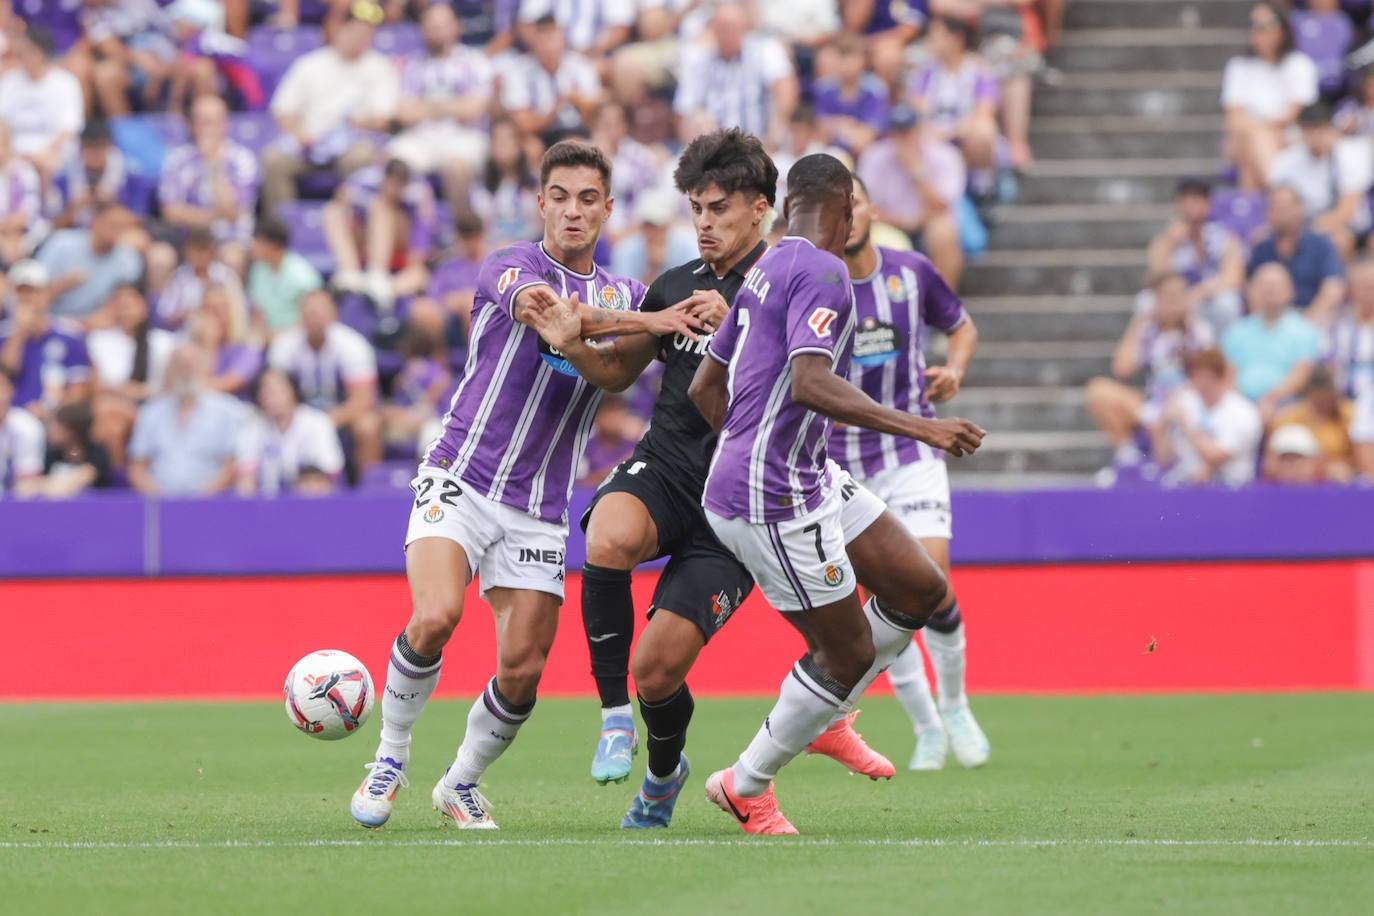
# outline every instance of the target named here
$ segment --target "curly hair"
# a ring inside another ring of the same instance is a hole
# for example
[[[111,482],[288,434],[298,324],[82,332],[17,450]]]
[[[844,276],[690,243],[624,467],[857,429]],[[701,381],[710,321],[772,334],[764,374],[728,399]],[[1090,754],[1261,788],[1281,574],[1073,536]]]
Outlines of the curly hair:
[[[736,128],[714,130],[694,138],[683,151],[674,174],[676,188],[683,194],[698,193],[713,183],[728,195],[738,191],[749,197],[762,196],[770,207],[775,206],[778,180],[778,170],[759,138]]]

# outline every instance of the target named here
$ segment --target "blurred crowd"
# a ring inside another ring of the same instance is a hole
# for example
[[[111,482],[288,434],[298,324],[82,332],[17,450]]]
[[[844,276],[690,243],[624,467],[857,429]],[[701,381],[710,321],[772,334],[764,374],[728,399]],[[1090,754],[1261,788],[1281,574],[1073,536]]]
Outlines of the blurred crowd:
[[[1222,87],[1224,175],[1184,181],[1176,188],[1174,217],[1148,246],[1148,283],[1112,359],[1112,377],[1091,380],[1086,391],[1088,409],[1115,446],[1114,462],[1098,476],[1103,485],[1156,480],[1168,485],[1212,483],[1235,487],[1258,479],[1280,483],[1374,483],[1374,252],[1370,247],[1374,160],[1374,13],[1369,0],[1308,0],[1291,4],[1257,3],[1247,8],[1249,49],[1226,64]]]
[[[890,245],[924,249],[953,285],[967,256],[987,244],[980,209],[1014,194],[1016,171],[1032,159],[1028,136],[1032,79],[1056,33],[1063,0],[450,0],[0,0],[0,429],[0,494],[61,497],[92,487],[128,486],[151,495],[315,493],[389,478],[390,462],[409,465],[435,430],[462,368],[478,263],[496,246],[541,235],[536,167],[546,145],[568,136],[586,136],[613,156],[615,209],[596,256],[614,272],[645,279],[697,255],[689,215],[670,178],[682,142],[717,125],[738,125],[765,138],[783,173],[800,155],[827,150],[848,160],[867,181]],[[593,482],[631,450],[654,398],[652,375],[624,397],[607,398],[584,465]]]

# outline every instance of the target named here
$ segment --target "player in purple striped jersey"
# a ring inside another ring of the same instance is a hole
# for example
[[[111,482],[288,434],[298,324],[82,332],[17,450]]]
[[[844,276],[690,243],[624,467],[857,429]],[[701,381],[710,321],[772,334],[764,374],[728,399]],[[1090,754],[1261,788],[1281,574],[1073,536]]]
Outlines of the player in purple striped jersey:
[[[866,187],[855,178],[854,226],[843,253],[855,295],[856,334],[848,379],[881,404],[929,418],[936,416],[932,405],[953,398],[977,344],[977,330],[959,300],[923,254],[875,247],[868,235],[873,215]],[[909,768],[916,770],[942,769],[949,749],[964,767],[980,766],[988,760],[988,741],[970,712],[964,692],[965,640],[959,607],[951,590],[943,606],[927,622],[921,637],[939,682],[939,709],[934,703],[919,648],[906,647],[888,670],[888,676],[917,733],[917,747]],[[829,444],[832,455],[854,478],[883,500],[948,577],[951,524],[949,483],[942,453],[921,442],[851,426],[833,431]],[[924,353],[927,326],[948,334],[948,352],[944,366],[926,367]]]
[[[405,785],[412,729],[438,679],[442,651],[462,615],[465,587],[476,573],[495,616],[498,639],[497,671],[469,713],[467,730],[454,762],[431,793],[435,807],[463,828],[495,828],[476,785],[487,768],[505,751],[532,710],[544,662],[554,637],[563,591],[567,509],[575,467],[585,445],[600,394],[529,326],[530,316],[551,302],[579,296],[606,308],[580,308],[588,336],[691,332],[683,309],[639,315],[643,284],[609,275],[593,263],[593,249],[613,203],[608,194],[611,165],[602,152],[585,143],[567,140],[550,147],[541,164],[540,208],[546,222],[542,243],[517,243],[488,256],[480,269],[466,366],[438,439],[428,448],[412,485],[414,497],[406,540],[407,573],[413,604],[411,619],[393,646],[383,695],[380,743],[369,773],[353,797],[350,810],[361,826],[379,827],[388,820],[397,790]]]
[[[985,432],[967,420],[934,420],[881,405],[846,380],[854,329],[853,292],[841,257],[853,223],[852,175],[831,155],[804,156],[789,171],[784,216],[792,233],[760,258],[748,274],[730,316],[713,337],[689,392],[704,416],[720,430],[703,497],[707,518],[717,536],[747,566],[764,595],[805,638],[808,650],[784,680],[777,703],[736,764],[707,778],[707,796],[751,833],[796,833],[778,810],[771,781],[780,769],[850,710],[863,689],[908,645],[914,632],[948,600],[945,576],[892,512],[830,459],[827,446],[833,420],[922,441],[960,456],[979,447]],[[859,601],[856,582],[872,593],[866,604]]]

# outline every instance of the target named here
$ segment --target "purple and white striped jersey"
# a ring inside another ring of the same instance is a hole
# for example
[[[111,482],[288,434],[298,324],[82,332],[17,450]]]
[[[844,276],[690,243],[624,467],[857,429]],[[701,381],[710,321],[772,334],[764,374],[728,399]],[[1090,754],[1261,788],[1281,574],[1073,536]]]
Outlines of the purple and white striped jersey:
[[[43,214],[42,184],[37,170],[27,161],[14,156],[8,166],[0,170],[0,218],[7,219],[16,214],[24,214],[27,221],[37,221]]]
[[[854,297],[843,260],[802,238],[789,236],[763,254],[748,273],[724,325],[713,335],[706,355],[727,368],[728,404],[704,490],[703,507],[724,518],[745,518],[755,525],[802,517],[821,503],[830,482],[826,467],[831,420],[791,400],[791,361],[796,355],[813,354],[830,357],[834,372],[843,376],[848,368],[853,334]]]
[[[884,406],[932,419],[936,413],[925,397],[925,352],[927,326],[947,333],[959,327],[967,317],[959,299],[923,254],[879,247],[877,268],[868,277],[853,280],[856,330],[848,379]],[[943,458],[943,452],[918,441],[855,427],[836,428],[830,440],[831,455],[858,480],[913,462]]]
[[[400,91],[402,99],[445,100],[477,94],[490,97],[495,73],[488,58],[479,50],[460,44],[441,56],[432,56],[425,50],[405,58],[400,78]],[[485,126],[487,119],[483,117],[469,123],[473,126]]]
[[[565,523],[574,475],[584,450],[601,393],[579,375],[574,367],[531,329],[513,318],[515,298],[521,291],[542,283],[564,298],[577,292],[582,301],[604,308],[638,311],[646,288],[636,280],[613,276],[600,267],[583,275],[550,258],[541,243],[517,242],[486,257],[480,270],[472,317],[468,356],[462,378],[445,417],[443,432],[427,449],[421,465],[445,469],[488,498],[548,522]]]
[[[619,27],[633,27],[636,16],[636,0],[521,0],[518,16],[522,22],[535,22],[544,16],[551,15],[566,35],[569,49],[584,53],[592,49],[608,29]]]
[[[1374,321],[1360,321],[1357,316],[1351,315],[1338,322],[1329,332],[1325,359],[1331,366],[1341,393],[1349,397],[1374,402]]]
[[[240,215],[235,219],[216,219],[209,224],[216,241],[249,242],[253,229],[253,208],[261,178],[257,156],[245,146],[226,138],[213,161],[206,158],[194,143],[188,143],[172,148],[166,156],[158,187],[159,199],[163,205],[171,203],[182,204],[204,209],[215,209],[218,201],[216,186],[222,179],[232,188]]]
[[[1219,272],[1222,260],[1231,241],[1237,237],[1223,222],[1209,220],[1201,228],[1199,245],[1188,238],[1177,246],[1170,259],[1170,268],[1184,277],[1190,286],[1198,284],[1215,277]]]
[[[908,95],[920,107],[931,124],[941,127],[953,127],[973,113],[979,105],[985,103],[998,104],[1000,96],[996,81],[988,70],[976,57],[965,57],[957,71],[946,70],[940,63],[933,61],[918,69],[912,76],[908,84]]]

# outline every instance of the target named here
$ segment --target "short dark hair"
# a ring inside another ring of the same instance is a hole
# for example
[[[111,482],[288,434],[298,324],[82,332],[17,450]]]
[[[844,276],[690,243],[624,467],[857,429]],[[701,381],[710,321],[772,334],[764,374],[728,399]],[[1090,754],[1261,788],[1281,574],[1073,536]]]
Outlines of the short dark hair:
[[[848,198],[853,188],[853,177],[848,167],[836,157],[826,153],[816,153],[802,157],[790,169],[787,176],[788,198],[794,203],[820,203],[831,197],[842,195]]]
[[[270,244],[274,244],[284,248],[289,247],[290,237],[290,230],[284,221],[273,215],[265,215],[257,221],[254,232],[254,237]]]
[[[183,247],[188,248],[192,247],[213,249],[215,244],[215,240],[211,231],[205,227],[196,227],[189,230],[185,238]]]
[[[976,32],[973,26],[965,20],[951,15],[935,16],[935,21],[937,22],[953,35],[959,38],[966,50],[974,46]]]
[[[80,139],[81,145],[102,145],[113,141],[108,122],[104,118],[96,117],[87,122],[81,133]]]
[[[481,235],[484,231],[485,225],[481,216],[473,211],[464,211],[455,217],[455,227],[457,234],[460,238],[473,238]]]
[[[404,159],[398,158],[392,158],[386,164],[384,168],[384,177],[389,178],[396,179],[404,183],[409,182],[412,173],[409,165]]]
[[[540,168],[540,186],[541,190],[547,185],[552,170],[561,167],[587,167],[596,169],[601,173],[604,191],[609,195],[612,169],[611,161],[603,151],[588,142],[571,138],[562,140],[552,145],[542,156]]]
[[[1274,16],[1281,33],[1281,39],[1277,54],[1279,61],[1297,49],[1291,24],[1285,12],[1281,10],[1278,4],[1273,2],[1261,2],[1254,5],[1253,9],[1257,7],[1266,9]]]
[[[1333,372],[1327,364],[1318,363],[1313,368],[1303,389],[1304,393],[1322,390],[1334,390],[1336,386]]]
[[[1176,185],[1175,197],[1195,196],[1210,197],[1211,191],[1211,184],[1207,179],[1199,177],[1185,177]]]
[[[759,138],[738,128],[727,128],[712,131],[698,136],[691,141],[681,154],[674,176],[675,187],[683,194],[698,193],[713,183],[728,195],[739,191],[747,197],[762,196],[771,208],[776,203],[778,170]]]

